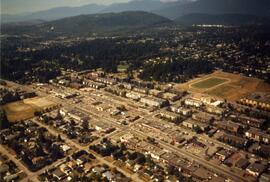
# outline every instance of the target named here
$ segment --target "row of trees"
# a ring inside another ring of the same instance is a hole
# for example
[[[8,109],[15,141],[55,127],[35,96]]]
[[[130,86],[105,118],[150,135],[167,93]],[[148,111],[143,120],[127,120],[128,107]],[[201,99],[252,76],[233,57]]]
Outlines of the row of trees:
[[[195,76],[199,74],[205,73],[209,73],[213,71],[213,66],[210,62],[202,60],[196,61],[198,60],[173,60],[172,62],[160,63],[150,63],[145,65],[142,72],[139,76],[142,79],[151,81],[152,80],[164,82],[184,82]]]

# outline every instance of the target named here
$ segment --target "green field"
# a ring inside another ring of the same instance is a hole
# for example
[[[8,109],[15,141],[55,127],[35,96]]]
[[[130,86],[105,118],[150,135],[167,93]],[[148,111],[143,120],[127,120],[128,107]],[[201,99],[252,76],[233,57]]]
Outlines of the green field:
[[[118,65],[117,68],[118,71],[121,72],[126,71],[128,69],[128,65]]]
[[[192,84],[192,88],[193,87],[201,89],[206,89],[211,88],[215,86],[219,85],[227,81],[227,79],[225,79],[214,77],[210,77],[212,78],[209,78],[205,80]]]

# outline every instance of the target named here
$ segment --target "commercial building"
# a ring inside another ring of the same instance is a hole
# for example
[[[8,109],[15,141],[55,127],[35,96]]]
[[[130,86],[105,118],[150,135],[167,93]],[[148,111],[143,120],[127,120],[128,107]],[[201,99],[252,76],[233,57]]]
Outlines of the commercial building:
[[[160,112],[160,116],[163,118],[165,118],[172,121],[179,121],[180,120],[180,116],[179,115],[172,112],[166,111],[167,110],[163,110]]]
[[[238,118],[239,121],[244,124],[252,127],[261,128],[262,126],[265,122],[265,120],[264,119],[260,119],[249,117],[244,115],[240,115]]]
[[[140,99],[140,102],[146,105],[153,107],[158,107],[160,108],[168,105],[169,104],[168,101],[163,99],[151,97],[144,97]]]
[[[212,122],[215,118],[215,116],[214,115],[203,112],[199,112],[192,115],[192,117],[193,119],[198,121],[201,122],[209,124],[213,123]]]
[[[189,106],[200,107],[204,104],[201,102],[201,101],[189,98],[184,101],[185,105]]]
[[[166,93],[163,93],[161,97],[164,99],[172,101],[175,101],[179,99],[181,97],[179,95],[172,93],[168,92],[164,92]]]
[[[126,95],[127,98],[130,98],[134,100],[139,100],[140,98],[146,96],[142,94],[139,94],[141,93],[130,91],[132,92],[127,92]]]
[[[103,88],[107,85],[100,83],[99,83],[89,80],[84,80],[83,83],[84,85],[92,88],[97,89]]]
[[[267,167],[265,165],[258,163],[252,163],[254,164],[250,164],[247,168],[246,171],[250,174],[256,177],[258,177],[261,173],[265,171]]]
[[[250,128],[249,130],[245,132],[245,136],[250,139],[260,142],[263,142],[267,144],[270,144],[270,135],[256,128]]]
[[[171,106],[170,109],[171,111],[185,116],[191,116],[192,112],[192,110],[190,109],[184,108],[180,106]]]
[[[209,127],[209,125],[204,123],[198,122],[192,119],[187,119],[189,120],[184,120],[182,123],[182,125],[188,128],[192,129],[196,127],[198,127],[203,131],[207,130]]]
[[[215,126],[216,124],[217,128],[225,130],[231,132],[236,133],[240,130],[241,126],[240,124],[235,123],[231,121],[217,121],[216,123],[215,121]]]

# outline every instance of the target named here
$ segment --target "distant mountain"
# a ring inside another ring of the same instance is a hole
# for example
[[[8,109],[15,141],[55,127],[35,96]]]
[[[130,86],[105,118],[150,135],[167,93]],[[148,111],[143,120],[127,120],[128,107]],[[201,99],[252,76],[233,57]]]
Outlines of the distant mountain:
[[[104,13],[115,12],[132,11],[147,11],[149,12],[154,10],[157,9],[164,7],[167,3],[164,3],[158,0],[133,0],[133,1],[122,3],[116,3],[111,5],[107,7],[100,12]]]
[[[127,31],[138,30],[144,28],[151,28],[155,26],[160,26],[173,23],[172,21],[166,18],[151,13],[140,11],[127,11],[129,12],[113,13],[98,14],[88,15],[81,15],[52,21],[37,25],[31,26],[20,27],[20,30],[18,30],[13,27],[7,26],[2,29],[3,33],[16,34],[25,33],[42,34],[46,33],[52,34],[67,35],[85,35],[95,33],[106,33]]]
[[[170,6],[174,6],[176,2],[163,2],[160,0],[131,0],[131,1],[120,3],[115,3],[106,6],[104,5],[91,4],[78,7],[63,7],[53,8],[48,10],[40,11],[32,13],[25,13],[16,15],[2,14],[1,23],[25,21],[40,20],[49,21],[63,18],[68,17],[75,16],[83,14],[90,14],[105,13],[131,11],[144,11],[151,12],[157,9],[165,8]],[[191,1],[193,0],[178,0],[177,5],[183,4]]]
[[[95,14],[99,12],[106,7],[106,6],[94,4],[90,4],[88,5],[77,7],[65,7],[53,8],[48,10],[40,11],[32,13],[27,13],[16,15],[12,15],[4,14],[3,13],[1,22],[3,23],[10,22],[29,21],[36,20],[43,20],[47,21],[59,19],[67,17],[80,15],[83,14]]]
[[[270,19],[253,15],[233,14],[220,14],[216,15],[206,14],[188,14],[180,17],[175,20],[176,23],[185,25],[202,24],[212,24],[231,25],[245,25],[264,24],[270,24]]]
[[[199,0],[192,2],[183,4],[181,3],[176,3],[172,6],[167,7],[159,9],[154,11],[154,13],[173,19],[182,16],[186,14],[200,13],[205,14],[246,14],[259,16],[270,17],[270,1],[268,0]]]

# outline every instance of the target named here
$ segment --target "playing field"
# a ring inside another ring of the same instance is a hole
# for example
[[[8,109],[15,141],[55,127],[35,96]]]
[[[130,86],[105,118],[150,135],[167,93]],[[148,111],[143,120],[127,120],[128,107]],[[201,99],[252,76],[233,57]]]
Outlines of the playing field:
[[[210,77],[210,78],[200,81],[191,85],[193,87],[201,89],[208,89],[214,87],[223,83],[227,81],[228,81],[228,80],[221,78],[214,77]]]
[[[208,94],[212,96],[223,98],[231,101],[235,101],[246,96],[251,94],[255,92],[265,92],[270,93],[270,85],[261,80],[254,78],[247,77],[236,74],[228,73],[220,71],[217,71],[213,73],[206,75],[202,75],[199,77],[189,81],[189,82],[181,84],[175,84],[175,89],[187,90],[196,93],[201,93]]]
[[[25,120],[30,118],[34,117],[34,113],[37,111],[41,111],[47,108],[54,107],[56,104],[54,102],[50,101],[45,98],[40,97],[36,97],[34,98],[27,99],[20,101],[18,101],[6,104],[3,107],[7,115],[8,120],[12,122],[17,121]]]

